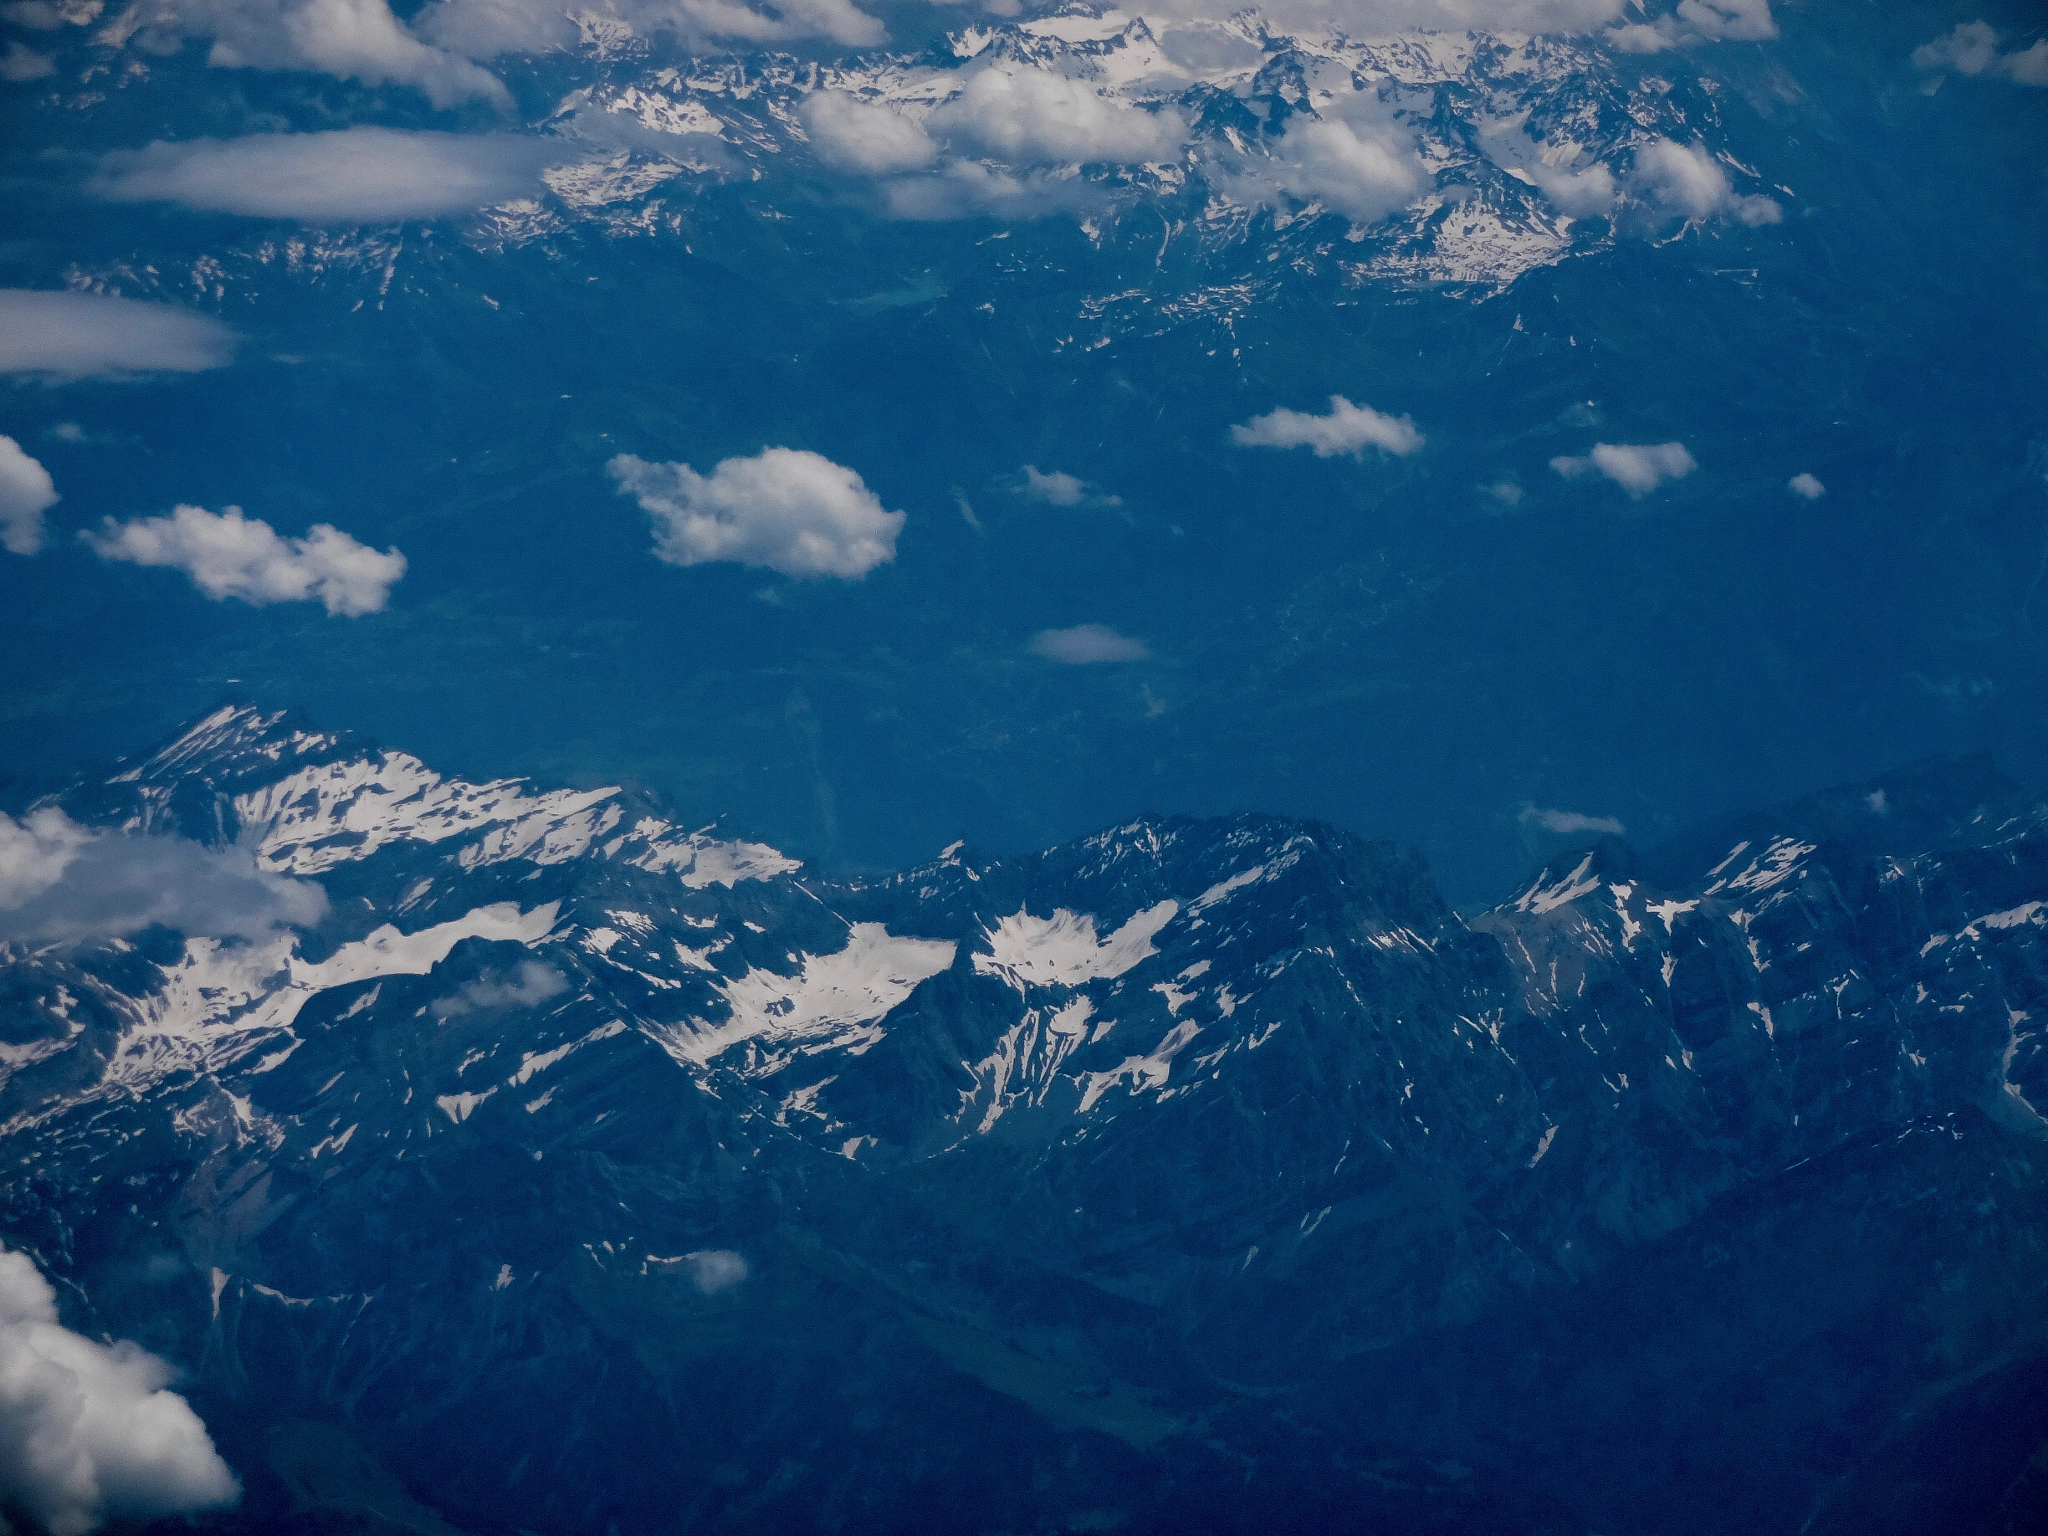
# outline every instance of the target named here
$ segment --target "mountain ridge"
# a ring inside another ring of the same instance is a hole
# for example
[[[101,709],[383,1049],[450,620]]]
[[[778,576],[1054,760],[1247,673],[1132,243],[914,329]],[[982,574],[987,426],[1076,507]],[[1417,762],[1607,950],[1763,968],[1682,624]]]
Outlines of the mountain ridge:
[[[1243,1457],[1298,1468],[1312,1525],[1564,1529],[1596,1517],[1653,1531],[1717,1528],[1630,1479],[1596,1495],[1549,1444],[1513,1348],[1474,1369],[1514,1410],[1417,1396],[1416,1350],[1477,1350],[1516,1318],[1539,1357],[1576,1359],[1598,1295],[1637,1331],[1616,1369],[1652,1392],[1738,1390],[1707,1334],[1624,1301],[1662,1263],[1773,1264],[1747,1237],[1785,1220],[1772,1190],[1803,1167],[1814,1209],[1890,1248],[1940,1349],[1857,1376],[1852,1353],[1826,1368],[1865,1396],[1803,1402],[1912,1445],[1911,1404],[1959,1368],[1995,1376],[2018,1425],[2044,1356],[2021,1319],[2045,1290],[2048,1063],[2029,1026],[2048,1001],[2048,814],[1983,814],[1976,769],[1907,771],[1927,806],[1960,774],[1956,814],[1889,821],[1860,790],[1879,838],[1936,824],[1977,841],[1905,855],[1784,831],[1740,840],[1688,887],[1651,889],[1610,841],[1570,853],[1485,914],[1453,912],[1412,849],[1282,817],[1142,818],[1024,859],[981,859],[959,846],[894,876],[823,882],[766,848],[709,840],[630,792],[447,780],[406,755],[256,710],[218,711],[162,749],[56,802],[99,827],[197,830],[279,878],[319,880],[330,909],[311,930],[235,941],[168,935],[4,951],[11,996],[0,1134],[35,1154],[0,1176],[0,1232],[92,1300],[94,1319],[188,1366],[194,1400],[257,1467],[245,1520],[284,1520],[264,1425],[336,1424],[442,1517],[471,1530],[822,1528],[852,1518],[972,1531],[988,1497],[1040,1529],[1162,1528],[1180,1486],[1219,1530],[1271,1509],[1232,1480]],[[1901,1243],[1923,1134],[1962,1149],[1943,1175],[1991,1206],[1910,1262]],[[1780,1457],[1726,1497],[1819,1511],[1846,1486],[1864,1510],[1878,1485]],[[1805,1337],[1766,1302],[1690,1280],[1700,1312],[1763,1305],[1760,1338]],[[1804,1306],[1828,1290],[1829,1249],[1793,1250]],[[493,1408],[535,1389],[576,1405],[563,1424]],[[1819,1305],[1849,1339],[1877,1328],[1867,1299]],[[540,1457],[571,1467],[546,1488],[486,1478]]]

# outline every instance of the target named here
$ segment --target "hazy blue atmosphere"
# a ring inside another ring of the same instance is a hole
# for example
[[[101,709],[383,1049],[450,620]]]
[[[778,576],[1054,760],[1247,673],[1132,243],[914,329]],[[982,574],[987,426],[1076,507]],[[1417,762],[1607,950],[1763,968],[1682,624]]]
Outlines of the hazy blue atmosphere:
[[[0,1532],[184,1520],[223,1532],[1140,1531],[2017,1532],[2048,1516],[2048,1051],[2048,139],[2048,17],[2034,0],[1165,0],[1159,7],[1025,0],[4,0],[0,49],[0,1144],[0,1449]],[[1625,1473],[1559,1434],[1545,1382],[1593,1436],[1645,1437]],[[105,1408],[63,1426],[16,1368]]]
[[[1584,69],[1518,92],[1555,114],[1645,99],[1783,211],[1772,223],[1643,206],[1578,220],[1554,251],[1481,250],[1399,281],[1357,276],[1342,217],[1227,223],[1206,188],[1112,189],[1037,219],[888,220],[813,155],[707,140],[745,170],[667,177],[638,199],[561,210],[532,237],[500,240],[472,214],[395,225],[269,217],[92,197],[95,157],[151,141],[357,126],[503,133],[505,114],[472,100],[435,113],[417,90],[293,72],[207,69],[202,48],[115,56],[83,106],[62,75],[9,88],[9,224],[0,283],[174,302],[232,326],[236,361],[201,373],[9,387],[6,429],[55,481],[44,554],[1,562],[11,798],[153,738],[233,692],[371,732],[453,770],[599,783],[625,776],[831,869],[896,868],[956,838],[1021,852],[1141,811],[1277,810],[1417,842],[1461,901],[1490,900],[1533,862],[1526,807],[1616,818],[1638,835],[1948,750],[1986,747],[2029,782],[2047,762],[2042,377],[2048,373],[2041,157],[2048,93],[2015,80],[1916,69],[1913,50],[1978,13],[1841,3],[1785,7],[1775,37],[1625,54],[1582,39]],[[890,559],[855,580],[653,560],[646,518],[604,473],[615,453],[709,467],[777,445],[845,464],[906,521]],[[212,600],[169,572],[108,565],[77,534],[181,505],[238,506],[289,537],[323,521],[409,564],[377,613]],[[649,54],[548,53],[505,69],[522,111],[574,156],[612,158],[616,111],[546,121],[570,87],[628,90],[679,51],[658,34]],[[1333,393],[1414,424],[1422,446],[1404,455],[1235,447],[1228,428],[1277,407],[1319,412]],[[1698,469],[1641,497],[1548,467],[1597,443],[1684,443]],[[1143,643],[1140,660],[1065,666],[1026,649],[1037,632],[1094,623]],[[1025,464],[1092,488],[1067,507],[1026,494]],[[1526,191],[1487,161],[1438,181]],[[661,165],[659,135],[618,131],[631,165]],[[21,36],[93,60],[90,29]],[[1478,120],[1477,86],[1449,90],[1440,113]],[[1811,502],[1786,489],[1803,472],[1826,488]],[[774,125],[757,96],[722,104]]]

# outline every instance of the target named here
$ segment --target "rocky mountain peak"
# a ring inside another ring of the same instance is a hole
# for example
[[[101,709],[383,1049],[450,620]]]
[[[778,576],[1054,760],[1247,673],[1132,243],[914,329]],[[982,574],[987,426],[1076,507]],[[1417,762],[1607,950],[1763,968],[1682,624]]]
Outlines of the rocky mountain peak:
[[[1091,1446],[1076,1467],[1167,1453],[1207,1480],[1210,1443],[1311,1457],[1297,1422],[1403,1433],[1317,1362],[1351,1361],[1407,1414],[1442,1414],[1368,1363],[1521,1321],[1529,1337],[1690,1241],[1724,1261],[1756,1231],[1753,1196],[1791,1175],[1883,1190],[1929,1128],[2048,1171],[2048,1061],[2036,1041],[2048,927],[2048,839],[2038,815],[1992,814],[1981,768],[1922,770],[1770,812],[1689,882],[1654,886],[1613,838],[1560,858],[1500,907],[1460,921],[1410,849],[1283,817],[1144,817],[1028,858],[984,858],[957,845],[900,876],[826,882],[760,844],[718,842],[641,796],[446,779],[414,758],[264,712],[227,710],[65,803],[110,838],[197,831],[282,878],[321,885],[329,915],[258,940],[175,933],[10,951],[0,1110],[38,1156],[0,1186],[7,1229],[114,1318],[147,1312],[220,1415],[352,1415],[370,1444],[482,1530],[512,1507],[417,1445],[420,1424],[503,1465],[565,1439],[608,1486],[634,1486],[619,1446],[717,1444],[728,1472],[684,1471],[692,1507],[729,1511],[719,1478],[757,1479],[747,1413],[805,1413],[806,1351],[856,1352],[892,1423],[930,1443],[932,1413],[990,1401],[1028,1444]],[[572,1337],[588,1337],[626,1391],[567,1427],[509,1419],[488,1405]],[[1944,843],[1908,857],[1814,836],[1880,793]],[[451,1350],[464,1368],[406,1406],[372,1407],[382,1359]],[[662,1399],[676,1373],[741,1369],[759,1406]],[[2000,1184],[2023,1234],[2038,1230],[2038,1174]],[[1995,1266],[1964,1286],[1973,1307],[2015,1281]],[[1472,1512],[1450,1483],[1424,1478],[1434,1507]],[[137,1177],[163,1186],[147,1208],[122,1196]],[[1985,1190],[1995,1156],[1955,1176]]]

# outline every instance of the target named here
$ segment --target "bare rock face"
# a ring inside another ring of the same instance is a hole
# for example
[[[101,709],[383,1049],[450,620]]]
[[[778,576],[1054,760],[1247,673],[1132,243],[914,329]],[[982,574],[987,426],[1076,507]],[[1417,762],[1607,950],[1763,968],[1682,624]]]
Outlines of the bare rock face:
[[[868,1530],[2023,1530],[2048,1507],[2029,1459],[2048,1438],[2048,1056],[2048,809],[1977,762],[1939,763],[1718,826],[1640,857],[1611,839],[1558,860],[1492,911],[1452,912],[1411,850],[1281,818],[1143,820],[1022,860],[959,849],[892,878],[824,883],[772,849],[689,829],[634,792],[447,780],[409,756],[249,710],[227,710],[62,804],[84,826],[237,847],[262,873],[323,886],[322,920],[237,940],[166,931],[3,951],[0,1236],[62,1280],[72,1327],[135,1338],[174,1361],[248,1492],[212,1529],[602,1532]]]

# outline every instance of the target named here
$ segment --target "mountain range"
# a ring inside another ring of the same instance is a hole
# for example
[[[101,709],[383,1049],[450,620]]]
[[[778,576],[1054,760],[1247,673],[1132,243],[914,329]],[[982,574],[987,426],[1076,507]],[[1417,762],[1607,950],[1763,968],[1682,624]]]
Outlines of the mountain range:
[[[11,934],[0,954],[0,1238],[51,1276],[69,1328],[134,1341],[172,1363],[244,1492],[204,1530],[323,1532],[1017,1531],[2022,1532],[2048,1513],[2048,804],[1977,758],[1946,759],[1697,828],[1643,853],[1607,836],[1553,859],[1498,906],[1454,911],[1415,851],[1302,819],[1144,817],[1031,857],[984,857],[963,844],[891,876],[821,879],[770,847],[689,826],[644,791],[445,778],[411,755],[269,711],[232,705],[42,806],[102,845],[196,844],[320,905],[222,939],[157,923],[116,938]]]

